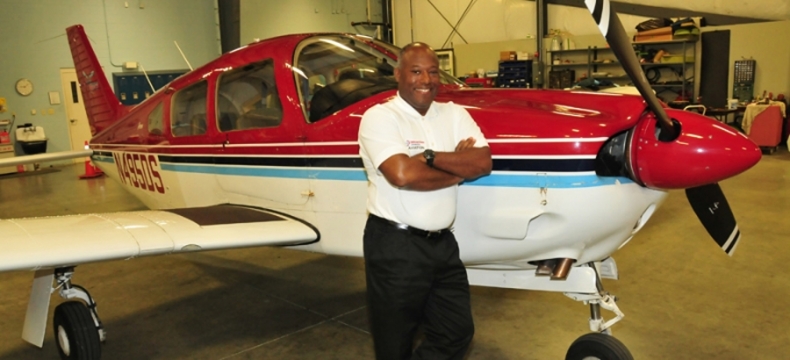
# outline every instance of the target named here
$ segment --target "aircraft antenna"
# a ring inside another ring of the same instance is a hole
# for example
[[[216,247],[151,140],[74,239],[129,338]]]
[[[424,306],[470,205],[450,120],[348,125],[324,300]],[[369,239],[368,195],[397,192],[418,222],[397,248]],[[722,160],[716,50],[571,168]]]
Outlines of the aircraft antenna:
[[[153,85],[147,73],[141,63],[139,66],[143,73],[152,90],[152,94],[154,92],[156,92],[156,90]]]
[[[191,65],[187,59],[185,55],[178,44],[174,39],[174,43],[181,55],[187,64],[191,72],[193,69]]]

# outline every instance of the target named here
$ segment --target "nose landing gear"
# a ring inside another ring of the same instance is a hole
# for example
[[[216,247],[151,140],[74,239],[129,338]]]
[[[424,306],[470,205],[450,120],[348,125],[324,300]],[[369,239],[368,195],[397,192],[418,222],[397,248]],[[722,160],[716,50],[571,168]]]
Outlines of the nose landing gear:
[[[64,299],[78,299],[82,301],[70,300],[56,306],[53,321],[55,340],[61,359],[68,360],[97,360],[101,358],[101,342],[105,340],[106,335],[98,316],[95,302],[86,289],[78,285],[72,285],[71,280],[74,273],[74,267],[56,269],[55,276],[60,294]]]

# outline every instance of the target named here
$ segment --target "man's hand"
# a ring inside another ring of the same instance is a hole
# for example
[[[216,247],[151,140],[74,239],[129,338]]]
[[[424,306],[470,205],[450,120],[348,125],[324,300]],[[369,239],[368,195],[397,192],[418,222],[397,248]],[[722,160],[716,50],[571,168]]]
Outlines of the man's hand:
[[[474,138],[470,137],[468,138],[460,141],[456,147],[455,150],[457,152],[473,148],[476,141]]]

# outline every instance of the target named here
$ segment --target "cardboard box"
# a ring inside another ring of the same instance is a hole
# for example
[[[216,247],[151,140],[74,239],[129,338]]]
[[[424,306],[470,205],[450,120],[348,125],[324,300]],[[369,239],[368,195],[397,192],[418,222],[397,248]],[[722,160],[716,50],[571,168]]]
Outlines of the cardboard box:
[[[660,35],[644,35],[646,36],[637,35],[634,40],[637,43],[650,42],[671,41],[675,39],[671,33],[670,34]]]
[[[673,40],[673,33],[671,27],[665,27],[661,28],[655,29],[639,32],[634,36],[634,42],[669,41]]]
[[[500,61],[504,61],[515,60],[517,59],[517,53],[514,51],[500,51]]]

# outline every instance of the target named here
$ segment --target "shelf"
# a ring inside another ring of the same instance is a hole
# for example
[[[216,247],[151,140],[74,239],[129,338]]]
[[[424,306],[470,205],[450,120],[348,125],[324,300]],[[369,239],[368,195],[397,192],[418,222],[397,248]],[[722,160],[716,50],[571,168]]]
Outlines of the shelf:
[[[578,49],[574,49],[562,50],[548,51],[551,53],[565,53],[582,52],[586,52],[589,50],[586,48],[582,48]]]
[[[694,43],[698,41],[697,37],[692,39],[683,39],[671,40],[657,41],[635,42],[631,43],[634,45],[654,45],[669,44],[673,44]]]
[[[586,63],[564,63],[560,64],[555,64],[557,65],[552,64],[551,67],[564,67],[583,66],[588,66],[588,64]]]
[[[660,63],[641,63],[642,68],[643,67],[662,66],[672,66],[683,65],[694,64],[694,62],[692,61],[687,61],[685,62],[680,62]]]

